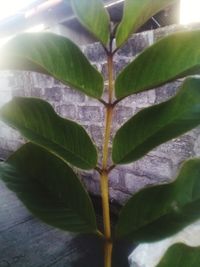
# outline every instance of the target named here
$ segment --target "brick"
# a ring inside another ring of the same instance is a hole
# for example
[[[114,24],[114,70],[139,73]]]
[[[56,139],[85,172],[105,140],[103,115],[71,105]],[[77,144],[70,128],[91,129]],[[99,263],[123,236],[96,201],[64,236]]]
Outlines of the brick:
[[[187,133],[186,135],[183,135],[178,138],[177,138],[172,141],[167,142],[161,145],[152,152],[154,156],[155,155],[159,156],[159,157],[164,159],[166,158],[171,160],[173,164],[173,166],[177,166],[185,160],[193,156],[198,155],[198,153],[196,149],[198,145],[198,139],[195,140],[194,138]]]
[[[51,101],[61,101],[62,97],[62,89],[59,87],[53,87],[51,88],[45,88],[45,93],[44,98]]]
[[[75,106],[71,104],[67,105],[68,104],[62,104],[64,105],[60,105],[56,107],[56,110],[60,116],[70,119],[76,119],[77,116],[76,111],[76,106]]]
[[[102,66],[101,70],[101,74],[102,74],[105,80],[108,80],[108,67],[107,63],[103,63]]]
[[[169,83],[165,85],[160,87],[155,90],[156,94],[156,103],[159,103],[167,100],[171,97],[175,95],[178,89],[182,82],[181,81],[177,81],[175,82]]]
[[[132,44],[130,40],[129,40],[117,51],[117,55],[121,56],[130,57],[132,56]]]
[[[109,185],[113,187],[113,188],[117,188],[120,183],[122,179],[121,180],[122,176],[121,178],[121,172],[119,170],[115,169],[111,171],[109,178]]]
[[[101,62],[106,60],[106,54],[101,44],[99,43],[95,43],[93,44],[89,44],[89,45],[85,47],[84,52],[84,53],[89,60],[93,62]]]
[[[99,182],[96,181],[92,179],[92,175],[82,175],[81,178],[88,191],[92,192],[94,194],[99,195],[100,193],[100,189]]]
[[[78,115],[79,119],[84,121],[87,122],[87,121],[92,122],[101,122],[103,117],[102,110],[100,107],[96,106],[84,106],[82,107],[78,107]]]
[[[162,28],[156,29],[154,32],[154,42],[155,42],[159,40],[162,38],[167,36],[178,31],[183,30],[183,26],[179,25],[172,25]]]
[[[131,170],[137,175],[140,176],[144,176],[150,179],[158,182],[162,182],[166,181],[172,177],[172,167],[173,165],[171,160],[162,156],[156,155],[154,156],[148,155],[130,165]]]
[[[37,87],[46,88],[50,88],[54,86],[56,80],[52,77],[51,76],[38,73],[31,73],[31,82],[33,86]]]
[[[94,141],[98,144],[102,144],[103,140],[103,131],[102,127],[94,125],[91,125],[89,128],[89,130],[92,136],[93,140],[96,140]]]
[[[120,58],[116,58],[118,59],[114,61],[115,73],[115,75],[118,75],[122,70],[124,68],[129,64],[130,61],[131,63],[131,58],[125,58],[127,59]]]
[[[131,54],[133,56],[134,56],[141,52],[150,45],[150,42],[149,37],[150,33],[148,32],[142,32],[144,33],[137,34],[130,39],[129,42],[132,49]]]
[[[81,92],[77,90],[69,88],[71,87],[64,87],[62,92],[63,96],[63,100],[65,104],[67,102],[69,103],[73,103],[74,105],[74,101],[76,103],[83,103],[85,100],[85,95]]]
[[[114,190],[111,186],[109,189],[110,199],[111,204],[112,202],[116,202],[122,205],[124,205],[129,198],[131,197],[130,193],[123,191],[115,189]]]
[[[133,109],[130,107],[121,106],[117,106],[117,107],[114,112],[114,122],[119,123],[117,124],[121,124],[123,123],[130,118],[133,114]]]
[[[26,95],[24,90],[23,89],[19,89],[17,90],[13,90],[12,93],[12,97],[21,96],[19,97],[24,97]]]
[[[32,87],[31,90],[31,96],[34,97],[42,97],[42,88],[36,87]]]
[[[148,177],[144,176],[140,176],[133,174],[135,173],[126,172],[125,175],[124,180],[125,178],[125,188],[127,188],[128,192],[133,193],[137,192],[148,185],[152,184],[152,182]]]
[[[12,88],[12,89],[16,87],[19,87],[17,88],[22,87],[23,89],[24,85],[24,79],[25,77],[24,72],[18,71],[11,71],[9,76],[9,73],[7,77],[8,81],[8,86]]]
[[[149,92],[142,92],[135,95],[135,97],[134,102],[135,100],[136,106],[136,107],[140,109],[145,108],[151,106],[152,102],[152,98],[151,97],[153,96],[149,95]],[[156,93],[152,92],[152,95],[154,95],[154,102],[155,100],[155,94]]]

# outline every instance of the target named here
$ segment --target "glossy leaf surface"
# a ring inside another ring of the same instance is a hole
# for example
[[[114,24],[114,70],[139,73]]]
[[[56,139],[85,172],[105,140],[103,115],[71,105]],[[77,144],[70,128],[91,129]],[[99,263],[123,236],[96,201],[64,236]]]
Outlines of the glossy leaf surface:
[[[164,38],[159,41],[145,50],[131,63],[120,73],[116,80],[115,89],[116,97],[119,99],[132,94],[154,88],[176,79],[180,77],[184,77],[192,73],[196,73],[199,71],[200,61],[200,30],[195,31],[180,32]]]
[[[189,78],[184,83],[176,96],[165,102],[151,107],[146,108],[139,112],[124,124],[117,132],[114,138],[112,155],[114,163],[119,164],[124,164],[132,162],[140,158],[157,146],[190,130],[200,124],[200,79],[194,78]]]
[[[108,43],[109,37],[109,16],[105,8],[104,9],[103,1],[101,0],[89,0],[91,1],[85,0],[71,0],[71,3],[74,11],[77,15],[78,18],[85,28],[86,28],[98,39],[105,45]]]
[[[103,79],[99,72],[91,65],[78,47],[67,38],[51,33],[26,33],[17,36],[8,42],[0,52],[1,56],[0,69],[3,70],[8,69],[34,71],[50,75],[63,83],[74,87],[88,95],[97,98],[101,96],[103,89]]]
[[[139,28],[149,19],[154,15],[171,4],[172,4],[178,1],[175,0],[125,0],[124,7],[123,17],[121,22],[118,27],[116,35],[116,39],[117,47],[119,47],[127,40],[131,33],[133,33]]]
[[[18,197],[33,214],[48,224],[67,231],[86,233],[95,233],[97,230],[94,210],[88,195],[81,183],[73,171],[69,166],[46,150],[40,147],[30,143],[28,143],[21,148],[11,156],[9,158],[6,163],[1,163],[0,168],[0,177],[6,184],[9,189],[16,193]]]
[[[170,247],[161,261],[157,266],[158,267],[196,267],[200,266],[200,247],[190,247],[183,244],[176,244],[171,247]]]
[[[122,210],[119,219],[116,230],[116,234],[118,238],[126,238],[134,240],[134,242],[146,242],[158,240],[165,238],[179,231],[191,223],[200,218],[200,159],[193,159],[186,162],[183,166],[176,180],[170,184],[161,185],[144,189],[134,195],[125,205]]]
[[[17,129],[27,139],[47,149],[59,157],[77,167],[84,169],[91,169],[95,167],[97,162],[97,151],[91,140],[86,132],[81,126],[76,123],[58,116],[53,109],[50,104],[42,100],[34,98],[30,98],[16,97],[8,103],[3,106],[0,111],[0,116],[2,120],[12,127]]]

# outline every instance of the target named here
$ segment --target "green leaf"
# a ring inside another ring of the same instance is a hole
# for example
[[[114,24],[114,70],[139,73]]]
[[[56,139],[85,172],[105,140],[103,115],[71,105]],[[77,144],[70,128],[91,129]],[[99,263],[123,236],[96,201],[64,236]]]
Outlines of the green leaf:
[[[140,158],[157,146],[190,130],[200,124],[200,79],[194,78],[188,78],[184,83],[176,96],[165,102],[151,107],[146,108],[139,112],[124,124],[117,132],[114,138],[112,156],[114,163],[119,164],[124,164],[132,162]]]
[[[165,255],[161,261],[157,266],[158,267],[196,267],[200,266],[200,247],[190,247],[183,244],[176,244],[174,245],[168,249]]]
[[[97,233],[97,229],[95,215],[93,207],[89,197],[78,178],[69,166],[46,150],[40,147],[30,143],[28,143],[21,148],[11,156],[9,158],[6,163],[2,163],[0,166],[0,177],[6,184],[9,189],[16,193],[17,196],[32,213],[46,223],[58,228],[68,231],[83,233]]]
[[[95,167],[97,163],[97,151],[91,140],[86,132],[81,126],[76,123],[58,116],[53,109],[50,104],[42,100],[34,98],[30,98],[16,97],[8,103],[3,106],[0,111],[0,115],[1,119],[12,127],[17,129],[26,138],[32,142],[41,146],[47,149],[55,155],[77,167],[84,169],[91,169]]]
[[[8,42],[0,52],[1,55],[0,70],[11,69],[34,71],[50,75],[63,83],[74,87],[88,95],[93,97],[98,98],[102,95],[103,87],[103,79],[100,74],[89,62],[78,47],[67,38],[51,33],[26,33],[17,36]]]
[[[116,39],[117,47],[120,47],[128,38],[131,33],[136,32],[137,29],[141,27],[144,23],[154,15],[163,9],[172,4],[178,1],[176,0],[125,0],[124,7],[123,17],[121,22],[118,27],[116,35]]]
[[[197,31],[179,32],[167,37],[162,39],[142,52],[135,60],[126,67],[122,71],[117,78],[115,87],[116,93],[116,97],[119,99],[135,93],[151,89],[162,85],[166,83],[176,79],[180,77],[184,77],[189,74],[195,73],[199,71],[200,61],[200,32],[198,29]]]
[[[105,8],[104,7],[102,0],[89,0],[91,1],[85,0],[71,0],[72,7],[78,18],[84,27],[87,29],[98,39],[105,45],[108,43],[109,37],[109,16]]]
[[[183,166],[176,180],[170,184],[157,186],[144,189],[134,195],[125,205],[122,209],[116,229],[117,238],[126,238],[134,240],[134,242],[146,242],[158,240],[165,238],[173,234],[200,218],[200,159],[193,159],[186,162]]]

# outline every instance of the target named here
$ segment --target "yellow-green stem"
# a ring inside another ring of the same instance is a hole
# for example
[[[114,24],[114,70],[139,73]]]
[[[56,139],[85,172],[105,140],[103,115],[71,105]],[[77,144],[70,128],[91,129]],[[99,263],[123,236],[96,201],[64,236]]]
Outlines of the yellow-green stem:
[[[106,109],[106,115],[105,132],[104,138],[103,155],[102,166],[102,170],[105,170],[108,166],[107,167],[108,163],[108,159],[109,145],[110,136],[112,120],[113,110],[112,106],[108,106]]]
[[[111,238],[110,219],[109,198],[108,181],[108,176],[106,173],[102,173],[101,176],[101,190],[102,200],[103,212],[104,230],[105,241],[104,250],[104,267],[111,267],[111,261],[112,247]]]
[[[111,267],[112,251],[111,231],[110,216],[109,197],[108,176],[108,161],[109,147],[109,143],[111,132],[112,119],[113,111],[112,101],[113,97],[113,56],[109,53],[107,63],[108,61],[108,82],[109,86],[108,91],[108,104],[106,107],[106,114],[105,131],[103,149],[103,154],[101,174],[101,185],[102,205],[103,211],[104,233],[105,239],[104,252],[104,267]]]
[[[108,178],[107,174],[102,173],[101,178],[101,186],[102,198],[103,210],[104,228],[104,232],[105,238],[109,240],[111,236],[110,223],[109,205],[109,200],[108,183]]]

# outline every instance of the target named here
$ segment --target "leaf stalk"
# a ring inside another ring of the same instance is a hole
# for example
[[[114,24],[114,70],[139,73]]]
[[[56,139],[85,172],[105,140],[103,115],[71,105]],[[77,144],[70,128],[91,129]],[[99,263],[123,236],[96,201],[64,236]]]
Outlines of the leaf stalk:
[[[103,218],[104,228],[105,243],[104,248],[104,267],[111,267],[112,256],[112,252],[111,229],[110,218],[109,195],[109,186],[108,182],[109,180],[108,176],[109,170],[108,166],[109,144],[111,133],[112,120],[113,112],[113,108],[114,108],[112,104],[113,96],[113,54],[111,53],[107,53],[108,57],[107,56],[108,74],[108,101],[107,105],[105,105],[106,114],[105,125],[105,130],[103,147],[103,151],[102,168],[100,174],[101,195],[102,197]]]

